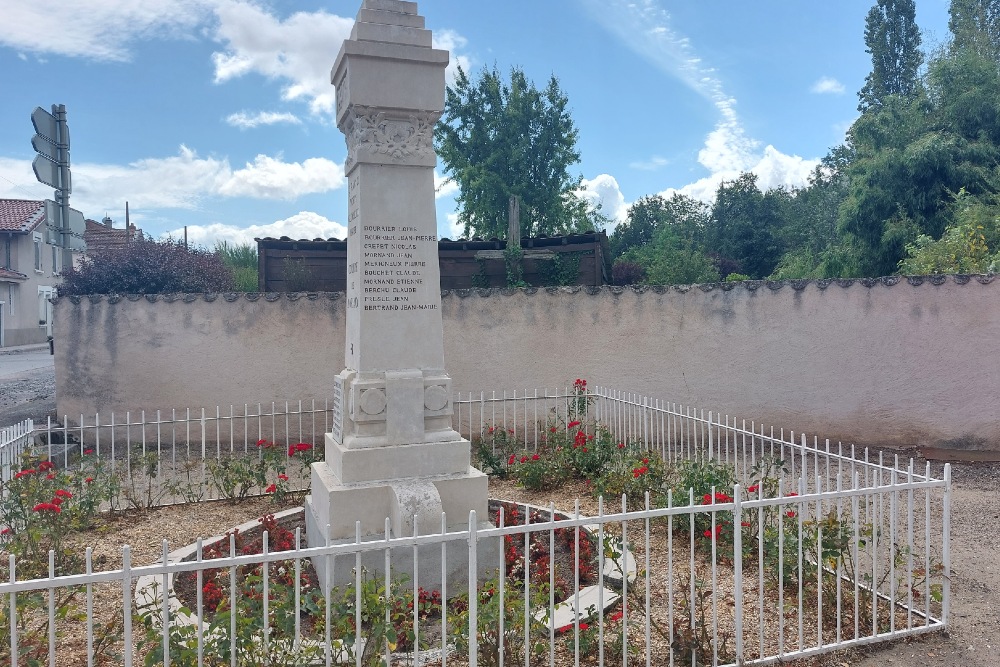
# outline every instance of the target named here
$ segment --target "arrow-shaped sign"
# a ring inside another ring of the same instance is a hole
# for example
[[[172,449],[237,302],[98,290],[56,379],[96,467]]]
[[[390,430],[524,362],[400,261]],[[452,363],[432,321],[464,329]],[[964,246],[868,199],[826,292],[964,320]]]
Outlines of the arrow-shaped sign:
[[[32,167],[38,181],[51,187],[62,190],[68,194],[72,192],[71,185],[71,177],[60,189],[59,178],[59,173],[60,169],[59,165],[38,154],[33,161]]]
[[[58,154],[59,152],[58,148],[55,144],[48,141],[47,138],[40,134],[35,134],[31,141],[33,149],[41,155],[48,158],[54,162],[58,162],[59,158]]]
[[[31,118],[34,128],[38,134],[54,144],[57,142],[57,121],[54,116],[40,107],[36,107],[32,113]]]

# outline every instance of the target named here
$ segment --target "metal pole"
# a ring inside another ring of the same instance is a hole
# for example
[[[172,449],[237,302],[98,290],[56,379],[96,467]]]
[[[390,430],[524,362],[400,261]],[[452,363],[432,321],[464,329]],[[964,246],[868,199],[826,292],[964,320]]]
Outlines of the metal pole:
[[[71,190],[70,171],[69,136],[65,105],[52,105],[53,115],[56,119],[57,137],[57,151],[59,171],[59,187],[56,192],[57,202],[59,206],[59,244],[62,250],[62,270],[66,270],[72,267],[72,252],[70,246],[70,229],[69,198]]]

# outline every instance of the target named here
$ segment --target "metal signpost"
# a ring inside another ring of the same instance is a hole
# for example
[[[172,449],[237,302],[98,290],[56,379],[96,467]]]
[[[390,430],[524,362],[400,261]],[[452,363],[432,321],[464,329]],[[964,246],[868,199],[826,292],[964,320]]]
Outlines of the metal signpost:
[[[55,200],[50,207],[47,201],[46,214],[55,214],[47,219],[51,230],[55,232],[56,245],[62,248],[62,266],[68,268],[72,266],[72,249],[83,249],[83,237],[84,227],[83,216],[77,211],[72,211],[69,206],[69,199],[72,189],[70,166],[70,138],[65,105],[52,105],[52,114],[37,106],[30,116],[36,133],[31,140],[33,149],[38,153],[33,162],[33,170],[39,182],[55,188]],[[55,231],[51,229],[53,220],[57,223]]]

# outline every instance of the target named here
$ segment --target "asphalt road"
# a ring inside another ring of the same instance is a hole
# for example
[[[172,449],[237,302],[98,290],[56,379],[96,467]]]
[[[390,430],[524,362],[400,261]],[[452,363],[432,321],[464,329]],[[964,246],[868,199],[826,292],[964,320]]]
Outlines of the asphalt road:
[[[55,386],[53,358],[46,348],[0,353],[0,427],[9,426],[29,418],[44,422],[46,417],[55,412]]]

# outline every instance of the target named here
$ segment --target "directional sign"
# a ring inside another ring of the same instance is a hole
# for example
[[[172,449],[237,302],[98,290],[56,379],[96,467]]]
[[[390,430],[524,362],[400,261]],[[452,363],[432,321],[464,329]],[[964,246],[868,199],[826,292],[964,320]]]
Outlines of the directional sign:
[[[84,236],[86,225],[84,216],[82,212],[73,208],[69,208],[69,233],[68,246],[74,250],[85,250]],[[46,219],[46,242],[55,245],[63,245],[61,238],[62,231],[59,227],[59,205],[54,200],[44,200]]]
[[[60,189],[59,176],[60,168],[58,164],[47,159],[38,154],[33,160],[32,167],[38,181],[44,184],[57,189]]]
[[[55,143],[50,143],[42,134],[35,134],[32,139],[32,146],[35,151],[54,162],[58,162],[59,158],[58,154],[59,150]]]
[[[53,143],[57,143],[58,138],[57,123],[55,116],[40,107],[36,107],[31,115],[31,119],[36,132]],[[63,138],[63,143],[69,144],[67,132],[67,136]]]

